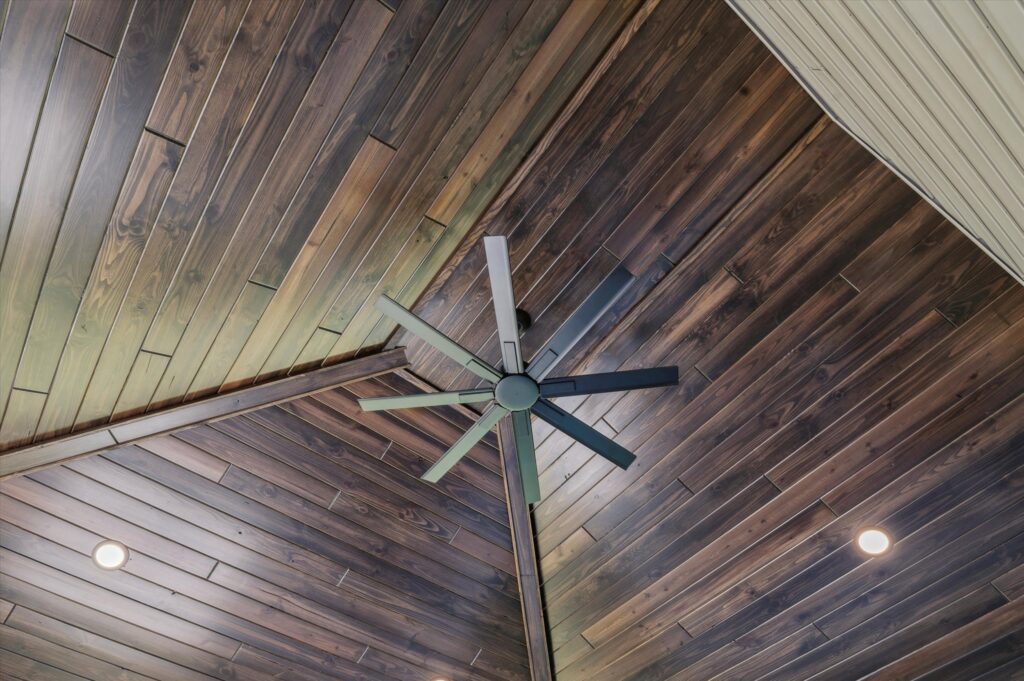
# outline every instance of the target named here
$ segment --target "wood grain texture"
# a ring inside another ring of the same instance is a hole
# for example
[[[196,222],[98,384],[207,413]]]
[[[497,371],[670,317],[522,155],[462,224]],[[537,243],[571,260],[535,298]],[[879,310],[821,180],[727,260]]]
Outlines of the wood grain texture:
[[[977,620],[1007,600],[984,583],[1001,577],[1011,589],[1021,515],[1015,509],[1023,432],[1013,422],[1021,407],[1022,290],[981,252],[825,117],[778,63],[766,57],[736,17],[712,5],[672,3],[652,9],[555,135],[534,149],[470,234],[507,234],[519,303],[535,320],[521,341],[529,357],[609,268],[622,261],[647,283],[557,371],[595,372],[677,363],[683,376],[678,388],[563,399],[563,407],[639,454],[636,464],[623,472],[547,426],[536,426],[543,499],[532,511],[543,574],[545,610],[559,679],[858,678]],[[482,249],[467,241],[416,305],[417,312],[483,358],[498,357]],[[413,370],[441,389],[468,387],[477,381],[405,333]],[[998,669],[1014,649],[1013,630],[1004,627],[945,661],[976,652],[963,669]],[[870,560],[850,545],[859,526],[884,526],[897,540],[892,555]]]
[[[473,681],[528,681],[529,673],[515,575],[490,563],[503,549],[478,535],[481,521],[458,509],[459,501],[416,479],[416,472],[379,456],[385,448],[400,446],[354,422],[334,421],[330,435],[314,422],[293,416],[286,429],[272,407],[107,451],[99,456],[0,482],[3,522],[0,597],[13,608],[0,637],[0,648],[24,657],[30,670],[44,664],[94,678],[221,678],[268,679],[287,670],[311,678],[356,678],[385,681],[442,676]],[[94,570],[87,554],[103,536],[116,536],[131,548],[130,565],[115,575]],[[505,544],[512,543],[508,527],[496,524]],[[329,449],[309,448],[314,432]]]
[[[4,140],[4,151],[0,165],[0,242],[0,259],[4,252],[19,191],[51,73],[58,55],[71,6],[70,0],[55,0],[51,2],[6,2],[3,31],[0,35],[0,88],[6,93],[0,102],[0,132]]]
[[[134,0],[75,0],[67,28],[67,34],[101,51],[113,56],[117,56],[126,25],[133,10]]]
[[[1003,678],[1019,658],[1022,524],[1024,289],[826,117],[726,4],[689,0],[290,2],[133,3],[130,16],[85,30],[86,3],[68,36],[69,4],[11,1],[0,38],[0,74],[27,107],[0,108],[2,133],[19,135],[2,160],[3,260],[0,447],[72,433],[104,453],[4,484],[2,594],[19,632],[2,654],[19,676],[103,674],[102,663],[152,678],[526,679],[530,674],[501,456],[491,433],[436,486],[417,479],[477,417],[466,406],[368,415],[358,398],[474,386],[473,378],[374,312],[373,297],[386,292],[487,360],[498,358],[481,235],[508,236],[517,299],[534,321],[521,340],[529,358],[609,273],[624,265],[637,279],[554,371],[564,374],[676,364],[682,380],[673,388],[559,399],[559,405],[639,455],[624,472],[545,424],[534,425],[543,500],[531,509],[555,678],[571,681],[766,678]],[[238,388],[406,345],[412,368],[117,449],[113,434],[167,407],[187,410]],[[141,547],[129,572],[97,575],[86,556],[109,523]],[[866,524],[884,527],[896,542],[889,555],[868,559],[852,542]],[[64,650],[99,661],[78,671],[59,666]],[[835,7],[811,9],[822,21],[835,18]]]
[[[609,46],[628,41],[651,6],[574,0],[477,3],[413,0],[401,3],[333,2],[66,2],[11,3],[0,47],[4,87],[26,105],[3,115],[5,146],[3,177],[3,243],[6,298],[0,398],[6,406],[14,388],[47,394],[33,438],[37,443],[60,434],[381,349],[396,327],[375,312],[371,300],[383,291],[410,306],[429,288],[485,209],[542,136],[565,123],[565,103],[576,102],[611,60]],[[94,86],[104,89],[100,103],[63,99],[62,88],[84,87],[87,80],[64,72],[88,67],[95,60]],[[55,162],[44,188],[37,178],[47,155]],[[163,141],[167,163],[156,162],[153,137]],[[57,50],[82,51],[83,58],[57,60]],[[170,358],[161,372],[150,360],[156,355]],[[26,220],[38,226],[27,243]],[[44,197],[48,218],[38,215]]]
[[[249,411],[404,367],[407,363],[403,350],[392,350],[236,391],[122,420],[111,426],[97,426],[33,445],[17,447],[0,455],[0,477],[6,477],[45,467],[93,453],[117,443],[123,444]],[[130,390],[146,390],[153,382],[146,380],[153,370],[163,370],[167,357],[139,355],[141,363],[134,366],[131,375],[136,378],[125,385]],[[38,400],[30,398],[37,393],[25,393],[27,399],[18,398],[14,423],[21,428],[19,442],[25,442],[23,432]]]

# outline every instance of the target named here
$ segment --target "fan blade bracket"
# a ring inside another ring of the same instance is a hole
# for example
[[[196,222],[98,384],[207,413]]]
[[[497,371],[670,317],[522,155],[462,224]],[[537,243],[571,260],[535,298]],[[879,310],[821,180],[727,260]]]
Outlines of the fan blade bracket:
[[[627,391],[677,385],[679,378],[678,366],[673,366],[563,377],[546,379],[539,384],[542,397],[553,397]]]
[[[517,457],[525,500],[529,504],[540,502],[540,487],[531,419],[529,412],[523,411],[516,411],[512,413],[513,423],[513,431],[515,436]]]

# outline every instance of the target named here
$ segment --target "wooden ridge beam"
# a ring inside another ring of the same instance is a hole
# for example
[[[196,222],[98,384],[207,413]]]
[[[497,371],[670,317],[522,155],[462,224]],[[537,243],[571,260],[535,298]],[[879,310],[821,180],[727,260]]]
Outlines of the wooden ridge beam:
[[[0,453],[0,480],[59,464],[107,449],[190,427],[199,424],[223,419],[399,369],[408,366],[404,349],[395,349],[363,357],[199,400],[166,408],[132,418],[68,434],[39,443],[31,444]]]
[[[531,681],[551,681],[554,677],[540,586],[539,568],[530,510],[525,500],[511,418],[504,418],[498,424],[499,442],[516,567],[525,631]]]

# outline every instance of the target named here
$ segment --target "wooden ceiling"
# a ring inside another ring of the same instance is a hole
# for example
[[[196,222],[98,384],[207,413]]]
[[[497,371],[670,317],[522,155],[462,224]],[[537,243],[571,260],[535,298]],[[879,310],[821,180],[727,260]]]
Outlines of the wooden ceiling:
[[[678,364],[679,388],[559,400],[560,405],[639,454],[625,472],[536,423],[543,500],[533,510],[554,663],[559,680],[1012,678],[1024,664],[1024,288],[827,119],[726,4],[699,0],[480,2],[320,3],[137,4],[111,18],[116,2],[51,6],[11,1],[0,42],[0,76],[39,110],[29,123],[4,113],[3,137],[25,142],[14,180],[4,153],[3,187],[19,186],[4,253],[2,372],[7,446],[371,350],[392,334],[367,303],[387,291],[486,359],[498,359],[480,235],[508,235],[519,303],[534,319],[522,342],[529,358],[606,275],[624,265],[637,280],[555,373]],[[492,438],[438,488],[413,479],[469,424],[468,411],[442,410],[373,416],[354,411],[353,396],[473,385],[477,381],[402,333],[415,373],[396,374],[5,482],[0,647],[15,677],[234,678],[514,679],[527,673],[503,492]],[[85,557],[99,536],[131,533],[132,569],[102,574]],[[897,540],[889,555],[868,559],[851,543],[858,529],[875,524]],[[107,72],[153,79],[148,102]]]
[[[0,669],[23,679],[299,679],[332,678],[380,681],[445,678],[484,681],[526,680],[525,647],[496,440],[491,436],[438,487],[416,479],[472,421],[470,415],[451,408],[410,412],[401,416],[359,414],[355,397],[423,388],[406,373],[395,373],[184,431],[1,483],[2,533],[0,596],[6,617],[0,638]],[[131,548],[131,560],[121,572],[97,570],[88,554],[102,538],[114,535]]]
[[[416,308],[420,314],[488,361],[499,358],[479,233],[508,235],[520,303],[535,321],[522,340],[528,358],[599,281],[622,263],[637,280],[613,313],[555,373],[581,373],[677,363],[682,375],[679,388],[558,400],[560,404],[639,455],[625,472],[541,423],[535,423],[543,500],[533,508],[552,646],[559,680],[790,679],[918,678],[966,679],[1003,666],[992,678],[1005,678],[1023,665],[1024,601],[1020,599],[1024,557],[1024,288],[828,119],[724,4],[660,3],[566,111],[475,228],[464,249]],[[468,387],[477,381],[406,333],[413,368],[439,388]],[[870,560],[851,544],[858,527],[880,525],[897,540],[890,555]]]
[[[10,447],[314,365],[381,345],[394,330],[371,307],[381,291],[412,305],[637,7],[636,2],[407,0],[397,8],[370,0],[165,0],[12,0],[6,3],[0,49],[2,184],[0,291],[0,447]]]

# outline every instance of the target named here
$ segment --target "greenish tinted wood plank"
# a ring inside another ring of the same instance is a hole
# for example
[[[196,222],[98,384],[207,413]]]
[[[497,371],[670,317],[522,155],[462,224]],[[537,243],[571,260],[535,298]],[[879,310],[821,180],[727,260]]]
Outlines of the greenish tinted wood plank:
[[[65,212],[31,323],[24,352],[15,380],[15,386],[40,391],[49,390],[63,343],[67,338],[103,239],[107,232],[119,198],[125,191],[137,190],[137,177],[127,177],[131,164],[142,149],[151,150],[151,145],[140,146],[144,122],[162,78],[174,44],[188,11],[187,3],[158,3],[145,1],[139,3],[128,27],[124,45],[116,60]]]
[[[37,136],[27,168],[0,270],[0,324],[4,338],[0,348],[0,400],[6,401],[11,386],[45,272],[85,147],[113,59],[77,41],[66,39],[63,44],[40,118]]]
[[[111,419],[115,421],[131,417],[146,411],[146,407],[149,403],[156,383],[162,375],[169,361],[169,357],[140,350],[115,405]]]
[[[136,354],[141,347],[150,325],[220,178],[220,174],[239,138],[300,5],[286,0],[253,0],[243,20],[238,37],[226,58],[215,88],[206,102],[203,115],[194,133],[151,232],[134,277],[123,300],[108,343],[104,346],[75,422],[79,426],[105,421],[110,415],[130,368],[122,358]]]
[[[59,338],[63,350],[51,382],[50,395],[36,433],[36,441],[70,430],[95,365],[100,355],[152,228],[179,164],[183,150],[180,146],[149,133],[143,133],[95,262],[83,297],[66,342]],[[27,359],[43,355],[59,342],[57,338],[36,338],[26,352]],[[30,364],[42,364],[41,360]]]
[[[210,348],[190,384],[185,400],[191,400],[216,391],[220,386],[231,364],[235,360],[277,292],[262,285],[246,282],[244,288],[224,322],[217,336],[221,341]],[[160,398],[171,391],[167,386],[182,383],[173,377],[164,376],[161,383]],[[188,344],[179,350],[179,354],[197,353],[200,349]],[[154,408],[174,402],[174,397],[154,400]],[[171,371],[183,370],[181,365],[172,361]]]
[[[33,435],[47,397],[46,394],[22,390],[15,388],[11,393],[7,408],[0,431],[0,449],[10,449],[24,444],[31,441]]]
[[[71,0],[32,1],[10,0],[5,3],[3,31],[0,35],[0,92],[5,93],[0,99],[0,136],[4,141],[4,152],[0,157],[0,259],[4,252],[15,206],[50,76],[57,58],[71,6]]]

